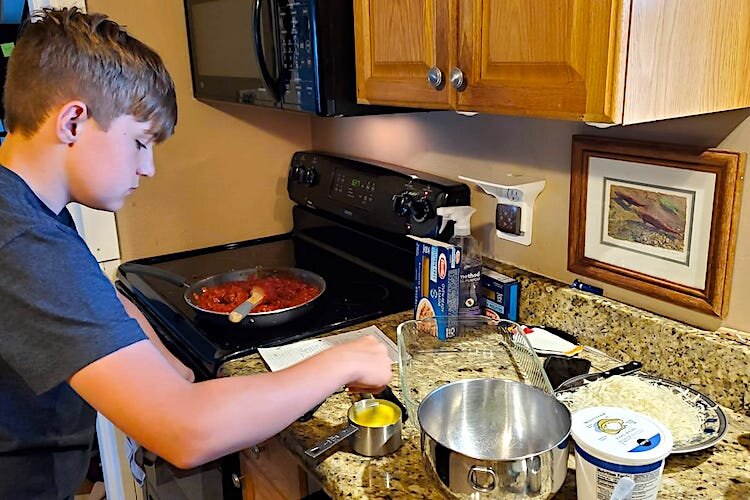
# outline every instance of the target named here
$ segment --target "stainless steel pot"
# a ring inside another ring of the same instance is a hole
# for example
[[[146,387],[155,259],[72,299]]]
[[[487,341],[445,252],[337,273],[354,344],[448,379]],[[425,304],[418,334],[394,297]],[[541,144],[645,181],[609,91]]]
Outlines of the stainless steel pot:
[[[318,457],[348,437],[352,451],[364,456],[375,457],[383,456],[394,452],[402,445],[402,413],[400,408],[390,401],[381,399],[364,399],[353,404],[349,409],[347,414],[349,425],[344,429],[330,436],[320,443],[304,452],[313,459]],[[373,419],[366,414],[379,409],[386,410],[384,419]]]
[[[571,418],[568,409],[551,396],[531,386],[510,380],[488,378],[462,380],[439,387],[426,396],[418,408],[418,419],[421,430],[422,458],[427,474],[446,496],[454,498],[532,498],[536,499],[549,498],[561,488],[566,475]]]

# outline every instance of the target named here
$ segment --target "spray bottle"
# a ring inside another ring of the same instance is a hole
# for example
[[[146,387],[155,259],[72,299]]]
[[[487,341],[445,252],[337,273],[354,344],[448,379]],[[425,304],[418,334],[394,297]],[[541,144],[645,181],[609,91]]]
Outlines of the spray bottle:
[[[480,315],[481,311],[479,301],[482,261],[477,242],[472,236],[470,230],[470,219],[476,210],[469,206],[437,207],[436,213],[442,217],[441,228],[446,225],[448,221],[454,221],[454,236],[447,241],[452,245],[461,246],[461,251],[459,263],[460,267],[460,286],[458,315]]]

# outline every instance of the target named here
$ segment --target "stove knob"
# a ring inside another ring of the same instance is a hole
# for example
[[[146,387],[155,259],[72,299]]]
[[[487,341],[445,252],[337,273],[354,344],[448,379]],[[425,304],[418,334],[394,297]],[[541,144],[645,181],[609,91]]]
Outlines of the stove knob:
[[[291,177],[298,183],[304,183],[305,173],[305,169],[301,164],[297,164],[292,167]]]
[[[303,183],[309,186],[314,186],[318,181],[319,177],[317,172],[314,168],[310,168],[305,170]]]
[[[413,199],[410,212],[415,222],[421,223],[425,221],[430,217],[434,216],[434,210],[430,201],[426,197],[422,197],[417,199]]]
[[[410,214],[412,202],[413,202],[413,194],[407,191],[398,194],[393,196],[393,207],[394,211],[397,216],[404,217]]]

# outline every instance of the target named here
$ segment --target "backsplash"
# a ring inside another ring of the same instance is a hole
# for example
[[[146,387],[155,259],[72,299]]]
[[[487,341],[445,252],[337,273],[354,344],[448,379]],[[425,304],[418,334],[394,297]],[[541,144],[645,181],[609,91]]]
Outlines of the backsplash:
[[[694,387],[720,404],[750,416],[750,389],[747,384],[750,366],[750,346],[724,337],[719,332],[703,330],[600,296],[572,289],[564,284],[526,271],[485,258],[484,265],[518,279],[521,285],[519,321],[523,323],[556,327],[577,336],[581,342],[624,360],[637,360],[642,362],[644,371]]]
[[[418,113],[346,118],[339,120],[313,119],[312,144],[315,149],[387,162],[454,179],[460,175],[497,183],[503,175],[511,172],[545,180],[545,187],[535,202],[532,243],[527,246],[497,238],[495,228],[496,199],[473,188],[471,203],[477,212],[472,219],[472,233],[480,242],[482,255],[506,262],[568,284],[579,276],[568,271],[568,221],[570,193],[572,136],[577,134],[713,147],[738,151],[750,151],[750,109],[599,130],[582,123],[480,114],[471,118],[447,112]],[[743,284],[742,277],[750,273],[750,211],[750,183],[746,183],[736,249],[733,284],[727,317],[723,319],[605,283],[591,283],[604,287],[607,297],[709,330],[714,330],[722,326],[750,331],[750,289]]]

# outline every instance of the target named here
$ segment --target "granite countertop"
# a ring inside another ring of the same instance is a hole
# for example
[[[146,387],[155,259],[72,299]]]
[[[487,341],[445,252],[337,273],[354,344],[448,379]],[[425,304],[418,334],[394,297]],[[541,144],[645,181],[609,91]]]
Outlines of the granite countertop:
[[[305,450],[346,425],[346,413],[353,400],[350,394],[342,392],[329,397],[309,421],[295,423],[280,433],[279,438],[305,465],[309,472],[314,473],[332,498],[413,498],[438,499],[442,497],[426,476],[421,462],[419,430],[407,422],[403,427],[403,446],[394,454],[379,458],[368,458],[351,453],[345,441],[327,454],[314,461],[303,455]],[[659,498],[714,498],[750,499],[750,417],[725,408],[729,426],[729,430],[722,442],[707,450],[681,455],[670,456],[667,460]],[[236,376],[268,371],[258,354],[227,362],[220,371],[220,376]],[[351,330],[374,324],[395,341],[397,324],[411,318],[411,312],[403,312],[347,329]],[[575,473],[571,457],[567,479],[555,498],[566,499],[576,498]],[[581,354],[592,360],[593,369],[604,370],[620,363],[615,359],[589,352]],[[391,386],[396,395],[400,396],[397,366],[394,364],[394,375]]]
[[[484,265],[519,280],[520,287],[519,316],[528,324],[542,324],[575,334],[582,343],[598,348],[619,359],[641,361],[645,372],[684,383],[700,391],[724,407],[728,407],[750,417],[750,384],[746,383],[750,376],[750,343],[721,331],[702,330],[602,296],[575,290],[564,284],[500,262],[484,259]]]

